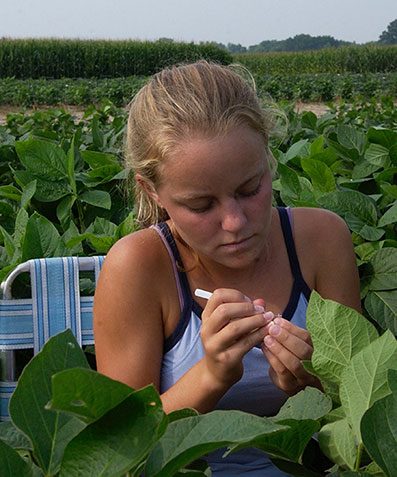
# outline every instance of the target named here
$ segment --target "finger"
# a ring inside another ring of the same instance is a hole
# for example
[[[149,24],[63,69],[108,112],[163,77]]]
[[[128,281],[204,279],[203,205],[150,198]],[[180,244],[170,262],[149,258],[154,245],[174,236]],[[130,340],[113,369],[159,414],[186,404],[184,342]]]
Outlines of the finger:
[[[289,325],[288,321],[276,318],[267,325],[267,331],[269,336],[270,336],[280,343],[288,350],[294,354],[299,359],[310,359],[313,352],[313,347],[312,347],[309,333],[304,329],[305,333],[299,332],[301,333],[294,334],[288,330],[286,324]]]
[[[203,342],[206,342],[206,350],[214,353],[219,353],[226,349],[231,347],[241,340],[247,339],[247,343],[248,349],[262,341],[266,333],[265,328],[267,322],[264,313],[233,320],[229,322],[220,330],[216,333],[209,334],[207,329],[201,330],[202,338]],[[255,334],[260,328],[259,338],[258,340]]]
[[[258,343],[262,342],[264,337],[266,333],[265,326],[256,329],[250,333],[244,335],[237,340],[232,344],[230,345],[229,350],[231,353],[235,353],[241,358],[249,351],[254,347],[258,345]]]
[[[285,319],[280,316],[278,316],[274,319],[273,323],[285,330],[286,330],[293,335],[305,342],[310,346],[312,346],[312,342],[311,340],[310,333],[305,329],[296,325]]]
[[[288,349],[281,343],[271,335],[267,335],[264,339],[264,346],[263,350],[271,365],[275,371],[279,376],[284,376],[287,372],[294,376],[296,379],[305,381],[309,374],[302,364],[301,360],[306,358],[300,358]],[[307,344],[301,341],[305,346],[309,346]]]

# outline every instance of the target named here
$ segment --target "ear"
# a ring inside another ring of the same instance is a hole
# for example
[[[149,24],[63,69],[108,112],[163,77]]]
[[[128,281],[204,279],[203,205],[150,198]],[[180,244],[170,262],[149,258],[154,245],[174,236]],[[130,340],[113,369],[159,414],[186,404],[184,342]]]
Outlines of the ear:
[[[156,203],[159,207],[163,208],[163,207],[160,200],[158,195],[152,184],[148,183],[140,174],[136,174],[135,176],[135,180]]]

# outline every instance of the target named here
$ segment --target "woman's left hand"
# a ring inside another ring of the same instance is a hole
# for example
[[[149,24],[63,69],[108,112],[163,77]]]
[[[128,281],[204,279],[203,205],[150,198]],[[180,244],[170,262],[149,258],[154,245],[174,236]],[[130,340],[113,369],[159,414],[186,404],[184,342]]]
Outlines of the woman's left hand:
[[[286,393],[288,396],[292,396],[307,386],[317,387],[321,389],[321,385],[318,379],[306,370],[302,363],[302,360],[310,360],[313,352],[313,347],[310,335],[308,331],[293,324],[289,321],[281,317],[277,317],[267,325],[268,334],[264,339],[262,350],[270,365],[269,375],[276,386]]]

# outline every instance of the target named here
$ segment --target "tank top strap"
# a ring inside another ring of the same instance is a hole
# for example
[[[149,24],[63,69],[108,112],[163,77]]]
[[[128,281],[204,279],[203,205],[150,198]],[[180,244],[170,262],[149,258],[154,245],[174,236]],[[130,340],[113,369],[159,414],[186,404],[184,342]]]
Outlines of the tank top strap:
[[[295,286],[304,294],[307,299],[309,299],[311,291],[303,277],[296,251],[293,235],[293,223],[292,212],[289,207],[277,207],[280,218],[280,222],[288,255],[291,271],[295,282]]]
[[[181,317],[175,329],[169,337],[164,341],[164,354],[173,347],[183,333],[189,321],[190,315],[193,305],[193,300],[186,274],[183,270],[183,265],[175,240],[167,223],[163,222],[151,227],[159,234],[167,250],[170,257],[174,273],[175,282],[177,287],[178,294],[181,312]]]

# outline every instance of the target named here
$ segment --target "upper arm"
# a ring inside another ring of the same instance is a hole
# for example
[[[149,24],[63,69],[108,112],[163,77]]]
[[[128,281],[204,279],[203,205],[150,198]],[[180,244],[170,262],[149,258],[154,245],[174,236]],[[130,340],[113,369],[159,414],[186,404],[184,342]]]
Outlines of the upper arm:
[[[107,255],[100,274],[95,292],[93,318],[97,365],[98,371],[135,388],[139,388],[152,382],[158,388],[164,336],[163,332],[161,302],[153,270],[153,254],[149,245],[154,240],[147,240],[151,231],[145,230],[131,235],[122,239],[114,245]]]
[[[358,271],[351,234],[344,220],[336,214],[330,211],[321,209],[305,209],[301,212],[302,218],[298,223],[300,228],[304,228],[303,234],[306,238],[305,252],[314,276],[314,288],[323,298],[333,300],[350,307],[361,312],[360,289],[360,284]]]

